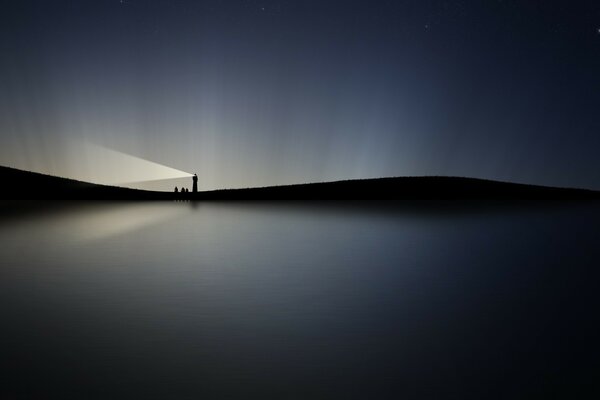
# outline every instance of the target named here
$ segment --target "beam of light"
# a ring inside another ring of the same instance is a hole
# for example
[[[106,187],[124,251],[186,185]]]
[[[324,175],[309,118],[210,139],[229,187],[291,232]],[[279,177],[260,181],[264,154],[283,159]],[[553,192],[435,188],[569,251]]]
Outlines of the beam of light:
[[[25,170],[99,184],[138,187],[134,183],[161,181],[192,177],[192,174],[129,154],[89,142],[85,140],[71,139],[67,141],[59,141],[42,146],[36,146],[36,156],[28,156],[15,147],[12,152],[2,148],[0,154],[3,165]]]
[[[115,185],[135,187],[135,183],[192,177],[192,174],[107,147],[86,141],[71,143],[68,150],[68,156],[69,164],[66,170],[68,174],[63,176],[87,182],[109,185]]]
[[[129,185],[135,183],[183,178],[191,177],[193,174],[170,167],[135,156],[102,146],[90,143],[86,143],[85,147],[86,155],[86,170],[84,171],[90,179],[84,179],[97,183],[116,185]]]

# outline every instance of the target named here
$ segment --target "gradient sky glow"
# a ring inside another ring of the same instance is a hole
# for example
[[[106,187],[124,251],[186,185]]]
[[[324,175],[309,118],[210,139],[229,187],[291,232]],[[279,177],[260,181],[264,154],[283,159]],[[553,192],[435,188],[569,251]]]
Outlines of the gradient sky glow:
[[[106,161],[84,150],[89,143],[199,175],[200,190],[400,175],[457,175],[531,183],[600,189],[600,5],[599,1],[498,0],[480,1],[388,0],[373,1],[279,0],[78,0],[0,1],[0,164],[81,179],[85,164],[96,166],[92,180],[100,182],[128,166]],[[170,190],[178,181],[162,181],[151,188]]]

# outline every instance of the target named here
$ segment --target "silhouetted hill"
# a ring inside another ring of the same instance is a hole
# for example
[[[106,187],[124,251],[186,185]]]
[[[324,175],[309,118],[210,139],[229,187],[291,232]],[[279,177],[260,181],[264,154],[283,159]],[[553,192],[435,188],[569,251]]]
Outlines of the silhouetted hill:
[[[94,184],[75,180],[25,171],[7,167],[0,167],[0,180],[2,189],[0,198],[7,200],[47,200],[51,199],[64,200],[83,200],[140,199],[160,198],[168,199],[168,193],[153,192],[126,188]]]
[[[469,178],[451,177],[405,177],[370,179],[256,188],[221,190],[184,194],[140,190],[93,184],[74,180],[24,171],[6,167],[0,167],[0,177],[3,189],[1,199],[8,200],[28,199],[33,200],[59,199],[63,200],[78,199],[111,200],[173,200],[178,199],[201,200],[484,200],[519,200],[523,199],[556,200],[600,199],[600,192],[582,189],[569,189],[519,184]]]
[[[600,192],[580,189],[567,189],[500,182],[470,178],[450,177],[397,177],[391,178],[368,179],[257,188],[230,190],[223,190],[200,193],[198,195],[206,199],[286,199],[309,200],[424,200],[497,199],[584,199],[600,198]]]

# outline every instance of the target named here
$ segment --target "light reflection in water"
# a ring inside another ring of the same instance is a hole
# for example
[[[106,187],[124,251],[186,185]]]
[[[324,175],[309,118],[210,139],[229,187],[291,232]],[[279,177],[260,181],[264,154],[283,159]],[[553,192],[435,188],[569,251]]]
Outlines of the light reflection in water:
[[[41,214],[27,215],[18,221],[8,224],[0,224],[0,234],[3,228],[11,231],[11,236],[28,235],[36,235],[38,227],[42,227],[46,235],[50,229],[56,235],[53,239],[68,243],[75,242],[85,242],[106,239],[120,235],[124,235],[169,220],[173,220],[190,211],[188,204],[184,202],[170,203],[127,203],[111,202],[107,204],[75,204],[71,207],[63,208],[57,210],[49,209]]]
[[[82,211],[75,214],[71,214],[65,223],[65,228],[78,238],[85,241],[104,239],[114,236],[132,233],[134,231],[158,224],[166,220],[172,220],[190,211],[180,204],[169,207],[162,205],[158,206],[154,204],[124,204],[116,207],[109,207],[97,210],[93,213]]]
[[[590,378],[590,364],[599,358],[595,312],[598,307],[600,212],[595,208],[447,215],[377,209],[237,203],[152,203],[78,203],[0,223],[0,314],[3,318],[0,366],[9,371],[1,398],[140,398],[455,398],[511,398],[543,385],[550,391],[559,379],[576,388]],[[35,385],[18,385],[27,376]]]

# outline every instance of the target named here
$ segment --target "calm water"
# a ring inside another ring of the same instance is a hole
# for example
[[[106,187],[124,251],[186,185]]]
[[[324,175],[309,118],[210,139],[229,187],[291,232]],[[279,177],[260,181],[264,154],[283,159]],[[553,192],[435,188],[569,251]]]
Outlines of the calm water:
[[[346,205],[202,204],[174,203],[130,203],[3,206],[0,222],[0,296],[2,376],[0,398],[166,398],[359,399],[416,398],[530,398],[534,396],[596,398],[600,392],[599,289],[600,277],[600,209],[599,205],[537,206],[511,208],[447,209]]]

